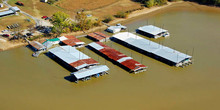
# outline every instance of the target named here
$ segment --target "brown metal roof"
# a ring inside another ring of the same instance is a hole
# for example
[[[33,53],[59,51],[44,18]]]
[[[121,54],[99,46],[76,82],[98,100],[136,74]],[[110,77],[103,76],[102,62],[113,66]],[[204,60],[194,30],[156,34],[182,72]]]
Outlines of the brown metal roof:
[[[98,44],[103,47],[104,47],[103,49],[99,50],[100,52],[109,58],[117,62],[118,62],[119,59],[123,58],[128,57],[128,56],[114,49],[113,49],[106,45],[100,42],[95,42]],[[132,71],[134,71],[138,70],[142,68],[146,68],[146,66],[138,62],[133,59],[128,59],[120,63],[122,65],[126,67]]]
[[[85,43],[73,36],[64,36],[69,39],[62,41],[63,43],[70,46],[74,46],[79,45],[76,43],[79,43],[83,44]]]
[[[92,38],[96,40],[97,41],[98,41],[109,38],[110,36],[104,34],[100,32],[93,32],[95,33],[91,33],[87,35],[87,36]]]
[[[40,43],[36,41],[32,41],[31,43],[30,41],[30,45],[36,49],[39,50],[47,48],[46,47]]]

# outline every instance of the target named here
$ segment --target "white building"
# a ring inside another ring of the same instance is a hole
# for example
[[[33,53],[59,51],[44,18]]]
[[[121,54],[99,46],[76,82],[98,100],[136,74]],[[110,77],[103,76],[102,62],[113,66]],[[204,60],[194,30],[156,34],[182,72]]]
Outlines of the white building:
[[[3,4],[0,4],[0,8],[3,8]]]
[[[41,2],[45,2],[45,3],[49,1],[47,0],[40,0]]]

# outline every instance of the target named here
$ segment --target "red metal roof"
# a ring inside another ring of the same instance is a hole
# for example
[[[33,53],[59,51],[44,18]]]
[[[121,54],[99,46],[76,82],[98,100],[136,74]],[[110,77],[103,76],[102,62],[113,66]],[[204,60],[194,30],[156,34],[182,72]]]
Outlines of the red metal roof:
[[[79,45],[76,43],[80,43],[84,44],[84,42],[80,41],[80,40],[73,36],[64,36],[69,39],[62,41],[63,43],[70,46],[74,46]]]
[[[146,68],[146,66],[142,64],[141,64],[138,62],[132,59],[128,59],[130,60],[127,60],[123,62],[121,62],[121,64],[130,69],[135,71],[136,70],[143,68]]]
[[[84,64],[93,65],[98,64],[98,62],[91,58],[87,59],[85,59],[79,60],[70,64],[71,66],[75,68]]]
[[[113,60],[118,62],[119,59],[123,58],[128,57],[128,56],[116,50],[111,48],[104,44],[100,42],[95,42],[98,44],[103,47],[104,47],[103,49],[99,50],[99,51],[109,58]],[[138,70],[142,68],[146,68],[146,66],[138,62],[133,59],[128,59],[120,63],[122,65],[126,67],[132,71],[134,71]]]
[[[111,37],[100,32],[93,32],[95,33],[91,33],[86,36],[88,36],[98,41]]]
[[[85,62],[87,64],[94,65],[92,64],[97,64],[99,63],[95,60],[91,58],[87,59],[82,59],[81,61]]]

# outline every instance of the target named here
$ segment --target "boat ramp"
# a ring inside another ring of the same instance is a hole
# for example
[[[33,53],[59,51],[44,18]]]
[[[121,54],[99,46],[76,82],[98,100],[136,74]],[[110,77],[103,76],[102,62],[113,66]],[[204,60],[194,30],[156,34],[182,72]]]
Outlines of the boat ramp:
[[[122,53],[116,50],[111,48],[104,44],[100,42],[94,42],[89,44],[88,43],[87,47],[92,50],[101,55],[110,61],[116,64],[126,70],[130,72],[131,73],[137,73],[141,72],[146,71],[147,67],[145,65],[141,64],[130,57],[129,57]]]
[[[186,66],[190,64],[192,64],[192,56],[182,53],[178,51],[165,46],[159,44],[143,38],[134,34],[127,32],[124,32],[120,33],[113,35],[110,39],[116,42],[134,50],[138,52],[139,52],[163,62],[172,66],[181,67]]]

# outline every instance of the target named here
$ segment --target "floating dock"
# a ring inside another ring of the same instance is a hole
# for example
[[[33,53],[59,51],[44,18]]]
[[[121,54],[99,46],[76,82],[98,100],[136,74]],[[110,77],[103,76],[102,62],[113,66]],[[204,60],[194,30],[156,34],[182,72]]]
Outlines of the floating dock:
[[[73,79],[77,84],[78,80],[87,81],[85,80],[90,80],[92,76],[93,77],[97,77],[96,78],[103,75],[108,74],[108,72],[106,72],[110,69],[105,65],[97,65],[99,66],[94,66],[88,69],[84,69],[76,72],[71,73],[71,76],[73,76]]]
[[[147,68],[145,65],[141,64],[130,57],[129,57],[122,53],[118,51],[107,46],[100,42],[95,42],[88,44],[88,46],[87,47],[106,58],[107,59],[118,65],[131,73],[134,72],[132,73],[137,73],[141,72],[146,71],[146,67]]]
[[[140,34],[151,38],[155,38],[166,37],[170,36],[169,32],[167,32],[169,31],[164,29],[151,25],[146,25],[148,26],[143,26],[138,28],[136,32]]]
[[[55,60],[60,63],[69,70],[72,71],[76,71],[80,70],[84,68],[88,68],[95,65],[99,64],[98,62],[81,52],[75,48],[70,46],[60,46],[49,50],[49,57],[53,58]]]
[[[95,33],[91,33],[87,35],[88,38],[94,41],[102,42],[106,41],[111,37],[100,32],[93,32]]]
[[[59,38],[62,43],[60,44],[72,46],[73,47],[81,47],[85,45],[85,43],[81,41],[74,36],[62,36]]]
[[[159,44],[143,38],[134,34],[127,32],[123,32],[121,33],[120,33],[113,35],[110,39],[127,47],[132,49],[136,51],[144,54],[156,59],[160,61],[168,64],[172,66],[181,67],[191,64],[192,64],[192,60],[191,62],[192,56],[182,53],[178,51],[165,46]]]

